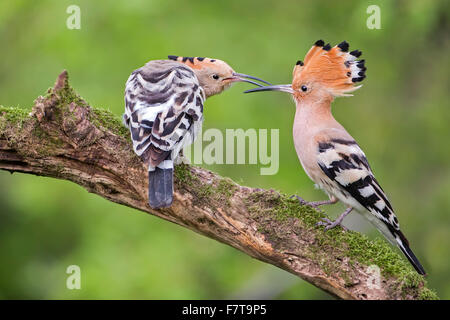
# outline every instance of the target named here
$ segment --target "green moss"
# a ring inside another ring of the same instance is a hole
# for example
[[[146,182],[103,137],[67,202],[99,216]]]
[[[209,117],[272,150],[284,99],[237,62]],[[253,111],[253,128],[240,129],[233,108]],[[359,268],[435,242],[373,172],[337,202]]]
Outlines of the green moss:
[[[342,275],[341,276],[344,281],[344,286],[349,287],[353,285],[353,281],[352,280],[347,273],[342,273]]]
[[[345,243],[347,247],[345,254],[363,264],[368,265],[377,265],[382,269],[384,273],[393,275],[398,274],[406,270],[411,271],[411,268],[407,262],[399,256],[387,242],[379,238],[371,241],[366,236],[359,233],[350,231],[350,232],[341,233],[336,239],[341,243]]]
[[[203,203],[214,207],[214,203],[221,204],[229,204],[231,198],[237,189],[237,186],[231,179],[218,177],[217,179],[213,179],[210,184],[202,183],[199,178],[192,173],[189,165],[185,164],[181,164],[176,166],[175,167],[174,174],[176,179],[176,183],[183,189],[190,190],[188,191],[194,195],[194,200],[196,205],[202,205]]]
[[[231,197],[234,192],[235,192],[237,188],[236,184],[230,179],[228,178],[224,178],[220,180],[217,187],[217,191],[222,194],[226,195],[227,197]]]
[[[251,194],[248,199],[255,205],[252,206],[253,210],[257,210],[259,214],[268,214],[280,221],[285,221],[289,218],[294,218],[299,219],[303,226],[310,229],[312,228],[317,230],[316,235],[317,244],[322,248],[332,248],[339,249],[342,256],[350,257],[361,263],[368,265],[375,264],[379,266],[386,274],[397,274],[409,266],[392,249],[385,241],[378,239],[374,241],[370,241],[367,237],[359,233],[350,231],[344,232],[338,227],[324,232],[323,228],[315,226],[325,215],[308,206],[303,206],[295,199],[291,199],[285,195],[274,192],[263,191]]]
[[[422,288],[419,293],[418,298],[422,300],[439,300],[439,298],[435,292],[434,291],[427,288]]]
[[[199,178],[194,175],[191,171],[189,165],[183,163],[175,166],[174,173],[176,181],[182,189],[189,190],[194,196],[194,203],[197,205],[208,202],[208,199],[213,198],[214,193],[214,188],[212,184],[205,184],[201,182]]]
[[[394,286],[399,286],[402,292],[409,293],[413,291],[425,298],[437,298],[436,294],[425,287],[427,282],[422,276],[418,275],[410,265],[392,246],[382,239],[369,240],[365,235],[351,231],[343,232],[342,228],[338,227],[327,231],[316,225],[325,215],[308,206],[301,205],[296,199],[292,199],[285,195],[272,191],[263,191],[250,194],[246,201],[253,218],[259,222],[258,229],[265,234],[275,247],[282,250],[290,248],[284,248],[285,242],[276,234],[284,234],[295,231],[294,224],[311,231],[314,236],[313,244],[308,246],[308,257],[316,261],[327,274],[336,273],[343,277],[349,286],[351,282],[351,275],[341,270],[341,259],[350,258],[348,265],[353,267],[356,263],[367,266],[374,265],[378,266],[384,276],[396,279]],[[274,225],[271,219],[278,221],[279,225]],[[330,253],[335,258],[330,259]],[[281,226],[281,230],[275,230]]]
[[[231,179],[227,178],[224,178],[220,180],[219,181],[216,188],[215,193],[219,200],[224,201],[229,204],[229,200],[237,190],[237,186]]]
[[[32,133],[35,137],[39,138],[40,142],[36,147],[40,154],[43,155],[50,155],[54,153],[56,148],[57,149],[64,146],[65,144],[62,140],[57,137],[59,136],[53,136],[48,133],[42,129],[39,125],[34,125],[32,129]]]
[[[214,206],[214,201],[215,201],[221,204],[230,204],[230,199],[234,193],[235,188],[232,188],[228,181],[223,181],[226,179],[222,179],[217,182],[213,182],[210,184],[198,184],[195,186],[196,190],[196,194],[199,200],[206,203],[206,202],[210,205]]]
[[[213,186],[206,184],[208,185],[203,185],[199,187],[197,193],[198,199],[206,201],[210,198],[215,194]]]
[[[68,75],[67,75],[64,83],[62,88],[59,88],[56,93],[53,88],[49,88],[45,97],[43,98],[47,99],[51,99],[53,95],[55,95],[56,94],[59,98],[59,104],[62,105],[67,105],[73,102],[78,105],[87,107],[88,105],[84,99],[78,94],[76,92],[70,85],[68,79],[69,81],[69,79]]]
[[[413,271],[408,272],[404,271],[406,272],[401,272],[396,283],[398,289],[401,293],[402,298],[412,295],[418,299],[423,300],[439,300],[439,298],[435,292],[426,287],[427,283],[422,276],[418,275],[417,273]]]
[[[185,164],[181,164],[174,167],[174,175],[177,181],[182,184],[188,186],[192,186],[194,179],[198,179],[192,175],[192,174],[189,168],[189,165]]]
[[[306,225],[311,226],[315,225],[323,215],[310,207],[301,205],[296,199],[292,199],[284,195],[277,192],[272,192],[262,191],[260,192],[255,192],[249,195],[247,203],[255,214],[269,214],[274,217],[278,221],[285,221],[289,218],[297,218],[302,220]],[[264,204],[260,203],[264,201]]]
[[[5,128],[7,124],[22,127],[24,122],[28,119],[29,119],[29,115],[28,115],[30,111],[22,108],[16,107],[8,107],[0,106],[0,118],[4,118],[4,120],[0,121],[0,129],[4,129]]]
[[[91,108],[90,119],[91,122],[98,127],[102,127],[108,130],[117,135],[121,136],[125,138],[129,138],[129,132],[127,128],[123,125],[121,119],[117,116],[108,110],[95,108]]]

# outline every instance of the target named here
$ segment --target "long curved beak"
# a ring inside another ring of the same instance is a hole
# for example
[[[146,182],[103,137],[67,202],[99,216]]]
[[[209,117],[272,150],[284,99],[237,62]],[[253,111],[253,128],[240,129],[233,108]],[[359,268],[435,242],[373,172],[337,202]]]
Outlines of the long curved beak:
[[[241,78],[247,79],[251,79],[259,81],[269,85],[273,85],[272,84],[266,81],[259,78],[244,74],[240,73],[233,73],[233,75]]]
[[[258,88],[252,89],[245,91],[244,92],[244,93],[248,93],[266,91],[279,91],[288,93],[293,94],[294,92],[291,85],[289,84],[285,84],[287,85],[276,85],[266,86],[262,86]]]
[[[248,79],[251,79],[256,80],[261,82],[265,84],[271,85],[272,84],[268,82],[259,78],[244,74],[240,73],[233,73],[233,77],[230,77],[223,80],[227,80],[231,82],[247,82],[256,85],[260,87],[264,87],[261,84],[251,80]]]

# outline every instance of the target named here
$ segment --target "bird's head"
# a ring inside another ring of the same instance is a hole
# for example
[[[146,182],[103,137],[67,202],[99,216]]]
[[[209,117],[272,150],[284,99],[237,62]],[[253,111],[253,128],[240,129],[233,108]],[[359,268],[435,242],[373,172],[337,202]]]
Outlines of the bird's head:
[[[198,78],[200,86],[205,90],[206,98],[220,93],[231,86],[234,82],[246,82],[261,86],[260,84],[248,79],[256,80],[270,85],[270,83],[258,78],[244,74],[237,73],[226,63],[222,60],[198,57],[190,57],[168,56],[169,59],[183,63],[192,69]]]
[[[274,91],[281,91],[291,93],[297,102],[311,102],[325,100],[332,100],[336,97],[341,96],[351,96],[350,93],[360,88],[361,85],[355,86],[356,83],[362,81],[365,77],[366,68],[364,65],[364,60],[355,60],[362,54],[358,49],[348,53],[349,46],[346,40],[332,48],[328,43],[326,46],[322,40],[318,40],[305,56],[304,62],[298,61],[294,67],[292,84],[284,85],[266,86],[249,90],[245,92]]]

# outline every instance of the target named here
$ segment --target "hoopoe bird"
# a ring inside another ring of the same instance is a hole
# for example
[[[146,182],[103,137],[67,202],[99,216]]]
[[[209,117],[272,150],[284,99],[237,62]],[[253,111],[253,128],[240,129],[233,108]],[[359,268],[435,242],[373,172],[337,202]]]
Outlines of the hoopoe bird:
[[[228,88],[235,82],[247,82],[260,86],[262,85],[249,79],[260,81],[266,84],[271,84],[261,79],[236,72],[224,61],[209,58],[168,56],[168,60],[156,60],[150,61],[142,67],[132,72],[126,83],[125,94],[125,113],[123,117],[124,124],[129,128],[135,153],[148,165],[149,197],[149,205],[153,208],[161,208],[171,206],[173,199],[173,166],[185,160],[182,156],[182,149],[194,141],[202,125],[203,119],[203,104],[208,97],[218,94]]]
[[[410,248],[408,241],[400,229],[399,222],[385,193],[377,181],[365,155],[353,137],[334,118],[331,112],[331,104],[335,97],[345,96],[361,87],[354,85],[364,79],[366,69],[364,60],[356,60],[363,54],[357,50],[349,52],[349,44],[345,41],[333,47],[319,39],[306,55],[303,62],[299,60],[294,67],[292,84],[260,87],[245,92],[280,91],[292,94],[296,105],[293,133],[295,148],[302,166],[309,177],[317,186],[328,194],[330,200],[313,202],[307,202],[298,197],[302,204],[309,204],[315,207],[327,204],[333,204],[340,200],[348,207],[334,222],[324,218],[318,225],[325,225],[326,230],[340,225],[344,218],[353,210],[363,215],[393,244],[398,246],[419,274],[425,275],[424,269]]]

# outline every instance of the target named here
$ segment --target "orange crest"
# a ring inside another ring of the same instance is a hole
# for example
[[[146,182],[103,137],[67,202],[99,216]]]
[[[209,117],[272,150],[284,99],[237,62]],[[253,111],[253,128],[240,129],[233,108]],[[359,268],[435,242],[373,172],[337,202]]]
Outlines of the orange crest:
[[[323,40],[318,40],[305,56],[304,63],[299,61],[294,68],[292,87],[296,89],[300,88],[304,83],[310,82],[317,83],[329,90],[332,95],[337,96],[349,96],[346,94],[361,88],[354,83],[362,81],[365,77],[366,66],[364,66],[365,60],[355,60],[362,54],[358,49],[348,53],[349,44],[345,41],[331,48],[330,44],[324,45]]]

